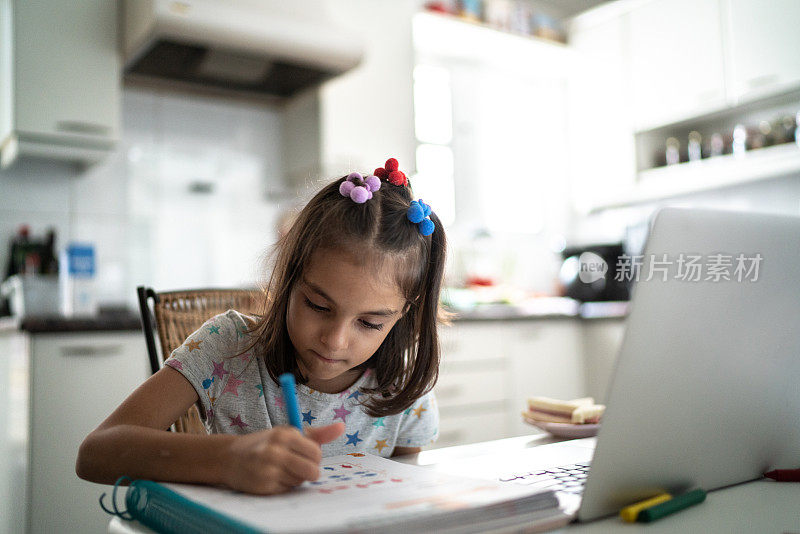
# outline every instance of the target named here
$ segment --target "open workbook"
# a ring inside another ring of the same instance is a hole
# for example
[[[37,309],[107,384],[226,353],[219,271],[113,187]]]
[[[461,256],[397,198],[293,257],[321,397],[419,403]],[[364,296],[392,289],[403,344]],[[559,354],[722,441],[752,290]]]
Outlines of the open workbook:
[[[273,496],[255,496],[213,487],[135,480],[128,489],[125,500],[128,510],[133,518],[158,532],[214,532],[219,531],[248,533],[265,532],[304,533],[365,532],[482,532],[493,530],[517,529],[524,525],[527,531],[545,530],[563,524],[563,517],[558,508],[558,500],[552,491],[536,491],[526,487],[441,473],[429,468],[403,464],[376,456],[355,453],[322,459],[320,478],[284,494]]]

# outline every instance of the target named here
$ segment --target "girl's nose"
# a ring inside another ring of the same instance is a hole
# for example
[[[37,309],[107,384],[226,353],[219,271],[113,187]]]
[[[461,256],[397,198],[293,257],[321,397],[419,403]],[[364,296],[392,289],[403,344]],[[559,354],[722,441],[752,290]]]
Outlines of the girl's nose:
[[[322,343],[330,350],[333,352],[348,349],[347,325],[341,321],[332,321],[323,332],[321,339]]]

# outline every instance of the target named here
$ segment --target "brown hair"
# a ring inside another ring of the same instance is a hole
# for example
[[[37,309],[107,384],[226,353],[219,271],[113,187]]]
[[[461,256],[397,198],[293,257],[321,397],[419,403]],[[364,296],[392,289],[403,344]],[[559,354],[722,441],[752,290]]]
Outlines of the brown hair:
[[[267,287],[264,311],[251,330],[255,338],[252,347],[265,358],[266,368],[274,381],[283,372],[293,372],[303,384],[304,379],[298,369],[294,350],[287,331],[286,318],[289,298],[294,285],[299,282],[314,252],[321,249],[352,250],[371,261],[395,261],[396,282],[407,302],[406,310],[374,354],[357,368],[373,368],[377,383],[376,387],[363,390],[369,395],[364,405],[368,414],[375,417],[397,414],[411,406],[414,401],[432,389],[437,380],[440,352],[436,325],[440,317],[439,302],[446,252],[446,237],[440,221],[433,212],[430,216],[436,228],[430,236],[421,236],[417,225],[408,220],[406,213],[413,198],[410,186],[395,186],[384,179],[372,198],[360,204],[340,194],[339,186],[347,178],[343,177],[322,188],[300,212],[290,230],[277,243],[274,250],[274,265]]]

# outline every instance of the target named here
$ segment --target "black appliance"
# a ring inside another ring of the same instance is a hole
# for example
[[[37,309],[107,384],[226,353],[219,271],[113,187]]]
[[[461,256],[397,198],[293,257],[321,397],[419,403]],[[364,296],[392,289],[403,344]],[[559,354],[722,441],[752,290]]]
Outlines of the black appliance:
[[[607,301],[626,301],[630,299],[632,281],[623,279],[618,281],[617,273],[618,259],[626,252],[622,243],[611,243],[582,246],[568,247],[562,251],[563,262],[559,277],[564,289],[565,296],[570,297],[582,302]],[[605,271],[600,273],[603,263],[605,264]]]

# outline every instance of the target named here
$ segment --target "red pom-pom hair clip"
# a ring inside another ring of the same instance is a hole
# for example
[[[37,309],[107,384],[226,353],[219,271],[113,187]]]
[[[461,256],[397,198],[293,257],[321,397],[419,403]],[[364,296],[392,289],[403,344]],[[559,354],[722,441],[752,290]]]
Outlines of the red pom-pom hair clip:
[[[405,174],[401,171],[399,171],[399,167],[397,159],[393,158],[388,158],[384,167],[375,168],[374,175],[386,179],[392,184],[398,186],[405,186],[408,184],[408,180]]]

